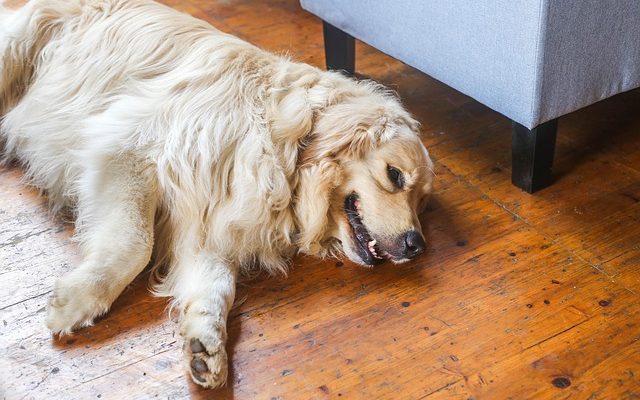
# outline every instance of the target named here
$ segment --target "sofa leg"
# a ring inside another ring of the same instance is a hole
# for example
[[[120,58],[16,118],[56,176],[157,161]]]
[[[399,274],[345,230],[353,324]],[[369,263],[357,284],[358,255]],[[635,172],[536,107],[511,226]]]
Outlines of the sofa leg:
[[[353,74],[355,70],[355,40],[351,35],[328,23],[323,21],[323,28],[325,48],[325,56],[327,69],[334,70],[344,70],[349,74]]]
[[[554,119],[538,126],[532,129],[529,129],[513,121],[512,140],[512,183],[518,187],[529,193],[533,193],[550,185],[553,180],[552,169],[556,139],[558,120]]]

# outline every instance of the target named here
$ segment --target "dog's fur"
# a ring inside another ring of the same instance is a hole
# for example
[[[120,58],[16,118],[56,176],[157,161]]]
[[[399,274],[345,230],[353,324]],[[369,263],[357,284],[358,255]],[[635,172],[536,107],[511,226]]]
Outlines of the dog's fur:
[[[418,136],[418,125],[392,94],[373,82],[360,82],[268,53],[234,37],[217,31],[208,24],[148,0],[33,0],[16,12],[0,8],[0,137],[4,161],[15,160],[24,166],[32,183],[47,193],[54,211],[71,210],[74,214],[83,263],[58,281],[48,308],[47,324],[54,333],[64,333],[91,324],[94,318],[106,312],[125,287],[153,258],[156,293],[172,297],[181,311],[180,333],[185,337],[185,355],[194,381],[209,388],[223,384],[227,378],[226,319],[234,298],[237,274],[256,267],[271,273],[285,273],[288,259],[297,252],[319,256],[344,254],[357,263],[370,264],[353,222],[366,226],[365,238],[376,239],[379,256],[399,263],[418,254],[407,256],[405,232],[421,232],[417,214],[431,187],[431,161]],[[349,217],[346,202],[356,192],[355,210]],[[403,175],[394,182],[390,179],[390,166]]]

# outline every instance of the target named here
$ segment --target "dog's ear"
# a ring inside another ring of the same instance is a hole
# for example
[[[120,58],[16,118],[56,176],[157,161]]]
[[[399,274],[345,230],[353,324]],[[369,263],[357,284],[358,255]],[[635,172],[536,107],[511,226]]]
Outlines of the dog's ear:
[[[307,91],[304,87],[299,87],[287,91],[278,96],[274,96],[275,101],[269,112],[269,118],[271,126],[271,132],[274,142],[282,146],[281,155],[285,170],[290,174],[293,173],[299,160],[299,151],[303,147],[303,143],[311,132],[313,127],[314,119],[314,105],[310,100]]]
[[[303,154],[303,162],[316,162],[323,159],[336,157],[342,159],[359,159],[372,150],[380,143],[389,140],[393,135],[394,129],[388,129],[394,122],[390,121],[383,108],[361,101],[353,101],[336,104],[328,107],[316,117],[313,131],[309,137],[308,142]]]
[[[331,195],[336,187],[340,185],[342,178],[340,166],[335,162],[328,158],[317,163],[303,165],[299,169],[295,197],[295,204],[294,208],[300,231],[297,240],[300,251],[311,255],[320,255],[322,248],[321,242],[325,235],[328,222]]]

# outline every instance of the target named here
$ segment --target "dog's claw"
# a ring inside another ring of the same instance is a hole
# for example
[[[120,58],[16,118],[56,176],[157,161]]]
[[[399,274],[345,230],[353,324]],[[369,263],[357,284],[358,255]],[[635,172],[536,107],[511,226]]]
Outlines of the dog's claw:
[[[191,367],[194,372],[201,373],[208,372],[209,370],[208,366],[207,366],[206,362],[199,358],[194,357],[191,362]]]
[[[203,344],[201,343],[199,339],[193,337],[190,341],[190,348],[192,353],[200,353],[205,352],[205,348]]]
[[[196,372],[192,370],[192,375],[194,379],[200,382],[205,383],[206,381],[207,380]]]

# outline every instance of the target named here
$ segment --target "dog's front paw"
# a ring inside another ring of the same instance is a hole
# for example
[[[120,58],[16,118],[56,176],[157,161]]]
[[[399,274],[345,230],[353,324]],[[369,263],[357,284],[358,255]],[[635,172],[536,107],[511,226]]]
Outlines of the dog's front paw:
[[[214,341],[214,343],[208,343],[197,338],[191,338],[185,340],[185,354],[189,364],[190,374],[194,382],[206,388],[216,388],[222,386],[226,383],[228,372],[228,361],[226,351],[224,345],[221,341]]]
[[[46,323],[47,327],[55,334],[68,334],[76,329],[91,325],[95,318],[107,312],[109,307],[109,303],[102,301],[94,295],[88,288],[68,283],[63,279],[58,281],[52,295],[49,300],[47,312]]]

